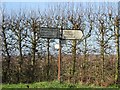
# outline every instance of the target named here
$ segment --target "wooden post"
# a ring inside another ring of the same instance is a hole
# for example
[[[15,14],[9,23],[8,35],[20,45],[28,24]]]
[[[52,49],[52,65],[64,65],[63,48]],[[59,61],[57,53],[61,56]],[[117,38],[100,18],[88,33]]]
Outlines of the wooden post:
[[[47,45],[48,43],[47,48],[48,53],[47,60],[47,65],[48,63],[47,67],[48,65],[47,70],[47,80],[49,80],[49,75],[50,67],[49,54],[49,44],[50,42],[48,38],[47,41]]]
[[[59,49],[58,62],[58,82],[59,80],[61,84],[61,66],[62,62],[61,57],[61,43],[62,31],[60,29],[60,33],[59,44]]]
[[[58,81],[62,82],[61,81],[61,39],[59,39],[59,49],[58,62]]]

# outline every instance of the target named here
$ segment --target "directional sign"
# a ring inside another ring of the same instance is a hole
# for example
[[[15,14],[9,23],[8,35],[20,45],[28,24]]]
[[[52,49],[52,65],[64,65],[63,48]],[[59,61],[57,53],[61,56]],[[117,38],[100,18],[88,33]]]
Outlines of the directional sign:
[[[60,35],[60,30],[56,28],[49,28],[43,27],[41,28],[40,29],[40,37],[43,38],[58,39],[59,39]]]
[[[63,30],[62,40],[63,39],[70,39],[68,40],[75,39],[81,39],[83,35],[82,31],[78,30]]]

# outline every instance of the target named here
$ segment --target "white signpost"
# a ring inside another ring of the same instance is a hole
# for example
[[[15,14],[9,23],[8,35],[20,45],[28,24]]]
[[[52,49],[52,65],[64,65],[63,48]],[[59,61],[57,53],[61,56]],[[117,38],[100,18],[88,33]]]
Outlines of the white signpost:
[[[77,39],[81,39],[83,35],[82,31],[78,30],[63,30],[62,39],[66,39],[70,40]]]

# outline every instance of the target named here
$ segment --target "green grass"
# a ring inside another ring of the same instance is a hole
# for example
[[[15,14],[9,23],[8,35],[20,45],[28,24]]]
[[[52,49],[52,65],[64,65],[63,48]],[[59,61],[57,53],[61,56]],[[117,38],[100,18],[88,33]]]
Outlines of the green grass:
[[[16,84],[2,84],[2,88],[27,88],[28,85],[30,89],[31,88],[102,88],[102,87],[91,85],[87,86],[89,85],[83,85],[79,83],[78,84],[64,83],[61,84],[57,81],[46,82],[48,81],[44,82],[38,82],[30,84],[22,84],[24,83]],[[108,87],[111,88],[117,88],[113,86],[110,86],[112,87]]]

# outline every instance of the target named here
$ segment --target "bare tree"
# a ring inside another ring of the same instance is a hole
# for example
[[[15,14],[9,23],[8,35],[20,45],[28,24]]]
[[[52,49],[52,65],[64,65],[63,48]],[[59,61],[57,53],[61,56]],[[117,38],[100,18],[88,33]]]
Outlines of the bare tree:
[[[11,17],[11,29],[15,35],[16,38],[12,38],[15,39],[17,43],[16,44],[16,49],[18,49],[19,55],[19,61],[18,76],[18,82],[21,82],[22,78],[21,80],[22,76],[22,71],[23,57],[23,49],[24,45],[23,42],[24,40],[27,36],[26,24],[25,13],[21,11],[20,10],[18,15],[13,14],[15,15]]]
[[[27,25],[29,32],[28,30],[29,34],[28,35],[29,39],[30,40],[28,40],[31,45],[32,46],[29,46],[31,50],[31,54],[32,58],[31,63],[31,67],[32,73],[31,80],[34,81],[36,80],[35,72],[36,60],[36,52],[38,52],[37,48],[39,40],[40,40],[39,29],[40,31],[41,24],[40,20],[41,20],[39,16],[37,16],[37,12],[32,11],[29,13],[30,16],[31,17],[27,19],[27,23],[28,27]]]
[[[108,13],[104,12],[106,11],[99,11],[98,14],[97,12],[96,15],[96,21],[97,21],[95,25],[96,25],[98,31],[96,31],[97,39],[96,37],[98,44],[99,46],[100,44],[100,50],[101,60],[102,64],[101,62],[102,67],[101,65],[102,70],[101,68],[102,72],[101,70],[101,85],[104,81],[105,83],[105,61],[106,63],[105,56],[105,55],[110,53],[107,52],[107,49],[110,49],[112,47],[109,45],[109,41],[112,39],[113,35],[114,34],[110,34],[114,31],[111,29],[110,30],[109,21],[110,23]],[[106,10],[106,9],[105,5],[102,9],[103,10],[103,9]],[[100,7],[99,10],[101,9]],[[101,12],[100,14],[99,12],[100,12]]]
[[[9,19],[10,17],[9,16],[7,17],[5,12],[3,9],[2,14],[2,24],[1,22],[2,26],[1,24],[2,30],[2,35],[3,39],[2,37],[3,42],[3,46],[2,57],[4,57],[3,61],[4,59],[7,63],[7,65],[5,70],[5,72],[3,67],[3,70],[4,78],[5,82],[9,82],[10,76],[9,78],[10,70],[10,64],[11,58],[10,45],[12,44],[8,43],[11,41],[8,40],[9,36],[7,32],[9,31],[10,24]]]
[[[119,47],[119,32],[120,34],[119,27],[119,17],[117,16],[115,17],[114,26],[115,32],[116,44],[116,48],[117,52],[116,50],[117,56],[116,69],[116,75],[115,80],[116,78],[116,82],[119,86],[120,80],[120,55],[118,54],[120,54],[119,50],[120,52]]]

